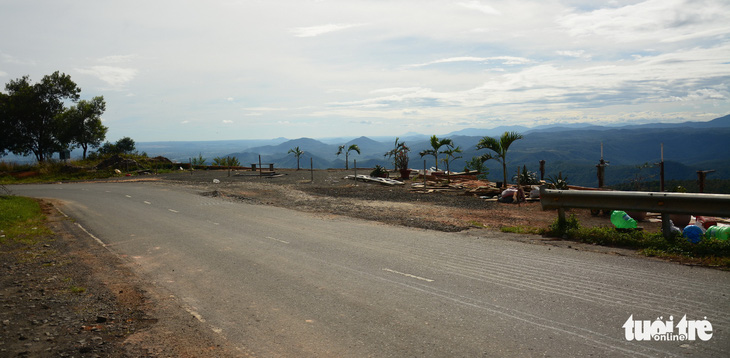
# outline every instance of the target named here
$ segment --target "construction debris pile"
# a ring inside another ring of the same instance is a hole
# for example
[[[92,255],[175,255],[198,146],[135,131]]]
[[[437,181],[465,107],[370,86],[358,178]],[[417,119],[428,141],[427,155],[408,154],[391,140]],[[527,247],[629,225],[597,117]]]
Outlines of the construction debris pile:
[[[539,200],[539,191],[538,186],[532,185],[519,186],[513,185],[505,189],[498,187],[496,183],[477,178],[477,174],[467,173],[447,173],[440,171],[427,171],[425,175],[420,171],[414,171],[415,176],[400,180],[364,175],[347,175],[346,179],[378,183],[386,185],[405,185],[408,181],[410,191],[425,194],[439,192],[446,192],[455,194],[476,196],[489,201],[497,201],[505,203],[516,203]]]

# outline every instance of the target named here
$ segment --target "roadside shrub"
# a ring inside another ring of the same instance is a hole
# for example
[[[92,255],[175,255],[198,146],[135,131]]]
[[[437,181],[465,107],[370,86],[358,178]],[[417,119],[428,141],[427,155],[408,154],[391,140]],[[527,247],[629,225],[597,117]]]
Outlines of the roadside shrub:
[[[557,237],[571,236],[580,229],[580,225],[577,218],[573,213],[563,223],[557,218],[548,228],[547,235]]]
[[[533,172],[527,170],[526,166],[523,165],[522,171],[517,175],[513,176],[512,180],[522,185],[536,185],[541,183],[537,178],[537,173]]]
[[[371,171],[370,176],[373,177],[379,177],[384,176],[387,174],[387,170],[381,166],[380,165],[376,165],[374,169]]]
[[[192,158],[191,160],[191,164],[194,166],[204,166],[207,160],[206,158],[202,157],[202,153],[199,153],[199,156],[196,158]]]
[[[568,178],[567,176],[563,177],[561,172],[556,176],[548,176],[547,182],[548,182],[550,188],[552,189],[563,190],[567,190],[568,188]]]

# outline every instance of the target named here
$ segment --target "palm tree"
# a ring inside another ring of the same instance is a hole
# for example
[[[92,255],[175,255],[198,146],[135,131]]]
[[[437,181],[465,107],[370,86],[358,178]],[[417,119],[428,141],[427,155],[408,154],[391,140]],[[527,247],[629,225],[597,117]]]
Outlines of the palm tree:
[[[361,154],[360,149],[356,144],[352,144],[344,152],[346,156],[346,170],[349,170],[349,152],[354,150],[355,151],[359,154]],[[338,152],[335,154],[338,156],[343,153],[344,148],[345,149],[346,145],[340,145],[338,148]]]
[[[390,150],[383,155],[388,158],[395,157],[394,162],[394,170],[398,170],[399,169],[396,163],[397,159],[397,155],[400,151],[404,149],[409,149],[405,146],[405,142],[399,142],[399,137],[396,137],[394,145],[394,149]]]
[[[457,154],[462,153],[462,149],[458,146],[454,148],[450,148],[441,152],[442,153],[447,154],[447,157],[441,160],[446,163],[447,167],[447,176],[449,183],[450,181],[450,167],[449,165],[451,160],[454,160],[462,158],[461,156],[457,156]]]
[[[297,160],[297,170],[300,170],[300,156],[304,154],[303,150],[302,152],[298,146],[294,148],[289,150],[287,154],[293,153],[295,156]]]
[[[440,154],[439,149],[443,146],[447,146],[452,147],[453,143],[451,139],[440,139],[433,135],[430,139],[430,143],[433,149],[429,149],[419,152],[420,156],[422,157],[426,155],[430,155],[434,156],[436,164],[435,168],[438,172],[438,154]]]
[[[483,137],[477,145],[477,150],[482,149],[489,149],[496,153],[494,154],[489,153],[482,156],[483,161],[494,159],[501,163],[503,168],[503,177],[504,175],[503,187],[506,187],[507,182],[506,161],[506,155],[509,148],[513,142],[523,138],[523,135],[515,132],[505,132],[499,139],[488,137]]]

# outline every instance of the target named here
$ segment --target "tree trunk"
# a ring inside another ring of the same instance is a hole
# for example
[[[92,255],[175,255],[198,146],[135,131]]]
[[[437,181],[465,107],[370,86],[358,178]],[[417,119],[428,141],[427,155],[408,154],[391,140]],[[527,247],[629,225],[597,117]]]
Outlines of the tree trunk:
[[[507,186],[507,177],[506,166],[506,162],[503,158],[502,162],[503,170],[503,180],[504,178],[503,184],[503,188],[506,188]]]

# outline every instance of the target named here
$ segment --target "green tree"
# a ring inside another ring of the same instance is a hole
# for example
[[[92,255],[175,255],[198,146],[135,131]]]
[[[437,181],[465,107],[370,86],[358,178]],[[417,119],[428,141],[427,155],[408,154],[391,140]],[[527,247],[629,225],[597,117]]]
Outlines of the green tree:
[[[450,171],[449,165],[450,161],[462,158],[463,157],[456,155],[463,152],[461,148],[458,145],[457,147],[449,148],[448,149],[441,152],[442,153],[447,155],[446,158],[442,159],[443,162],[446,163],[447,167],[447,172]]]
[[[393,149],[389,151],[384,154],[384,157],[390,158],[394,158],[394,170],[398,170],[398,163],[397,165],[399,151],[400,152],[402,152],[404,148],[409,149],[405,146],[405,142],[399,142],[399,137],[396,137],[394,145],[394,149]]]
[[[3,133],[0,137],[0,157],[5,156],[11,148],[11,140],[15,139],[14,129],[15,129],[13,124],[9,122],[9,119],[7,113],[9,110],[9,103],[10,97],[4,93],[0,92],[0,126],[3,130]]]
[[[52,153],[63,149],[61,134],[63,127],[60,122],[59,116],[64,110],[64,100],[78,101],[80,90],[68,75],[57,72],[44,76],[41,81],[32,85],[28,75],[12,81],[6,84],[7,95],[2,100],[4,129],[9,128],[8,132],[10,139],[6,138],[0,150],[13,152],[14,154],[23,155],[34,154],[38,162],[44,162]]]
[[[107,107],[102,96],[98,96],[89,101],[82,100],[62,113],[60,117],[60,123],[63,128],[61,138],[62,142],[69,145],[69,149],[80,147],[83,149],[83,159],[86,159],[87,151],[88,147],[98,147],[105,138],[108,128],[102,124],[101,117]]]
[[[229,167],[236,166],[240,166],[240,163],[237,157],[227,156],[225,157],[215,157],[213,160],[213,165],[220,166]]]
[[[135,142],[132,138],[128,137],[124,137],[120,139],[115,144],[119,153],[128,154],[130,154],[136,151],[136,146]]]
[[[129,137],[123,137],[113,144],[109,142],[104,143],[99,149],[99,153],[104,155],[125,154],[130,154],[136,152],[135,144],[134,140]]]
[[[199,152],[199,156],[196,158],[191,158],[191,164],[194,166],[204,166],[207,160],[206,158],[202,157],[202,153]]]
[[[428,155],[434,156],[435,160],[435,167],[438,172],[438,155],[444,152],[439,152],[439,149],[444,146],[453,147],[453,143],[451,139],[440,139],[434,134],[430,139],[430,144],[432,148],[430,149],[424,150],[419,153],[421,157]]]
[[[346,145],[340,145],[336,154],[338,156],[344,152],[346,157],[346,170],[349,170],[349,152],[353,150],[359,154],[361,154],[360,148],[355,144],[353,144],[348,147],[346,151],[344,151]]]
[[[300,156],[304,154],[303,150],[302,152],[298,146],[294,148],[289,150],[287,154],[289,154],[293,153],[295,156],[297,160],[297,170],[300,170]]]
[[[464,170],[467,171],[475,171],[478,175],[481,174],[488,174],[488,169],[486,165],[484,165],[484,161],[482,157],[483,156],[474,156],[468,161],[466,163]]]
[[[476,146],[477,150],[484,149],[488,149],[494,152],[494,154],[489,153],[482,156],[483,161],[494,159],[502,164],[503,172],[503,187],[506,187],[507,183],[507,169],[506,171],[507,161],[506,156],[509,148],[515,141],[524,138],[521,134],[514,132],[505,132],[499,139],[488,137],[483,137]]]

